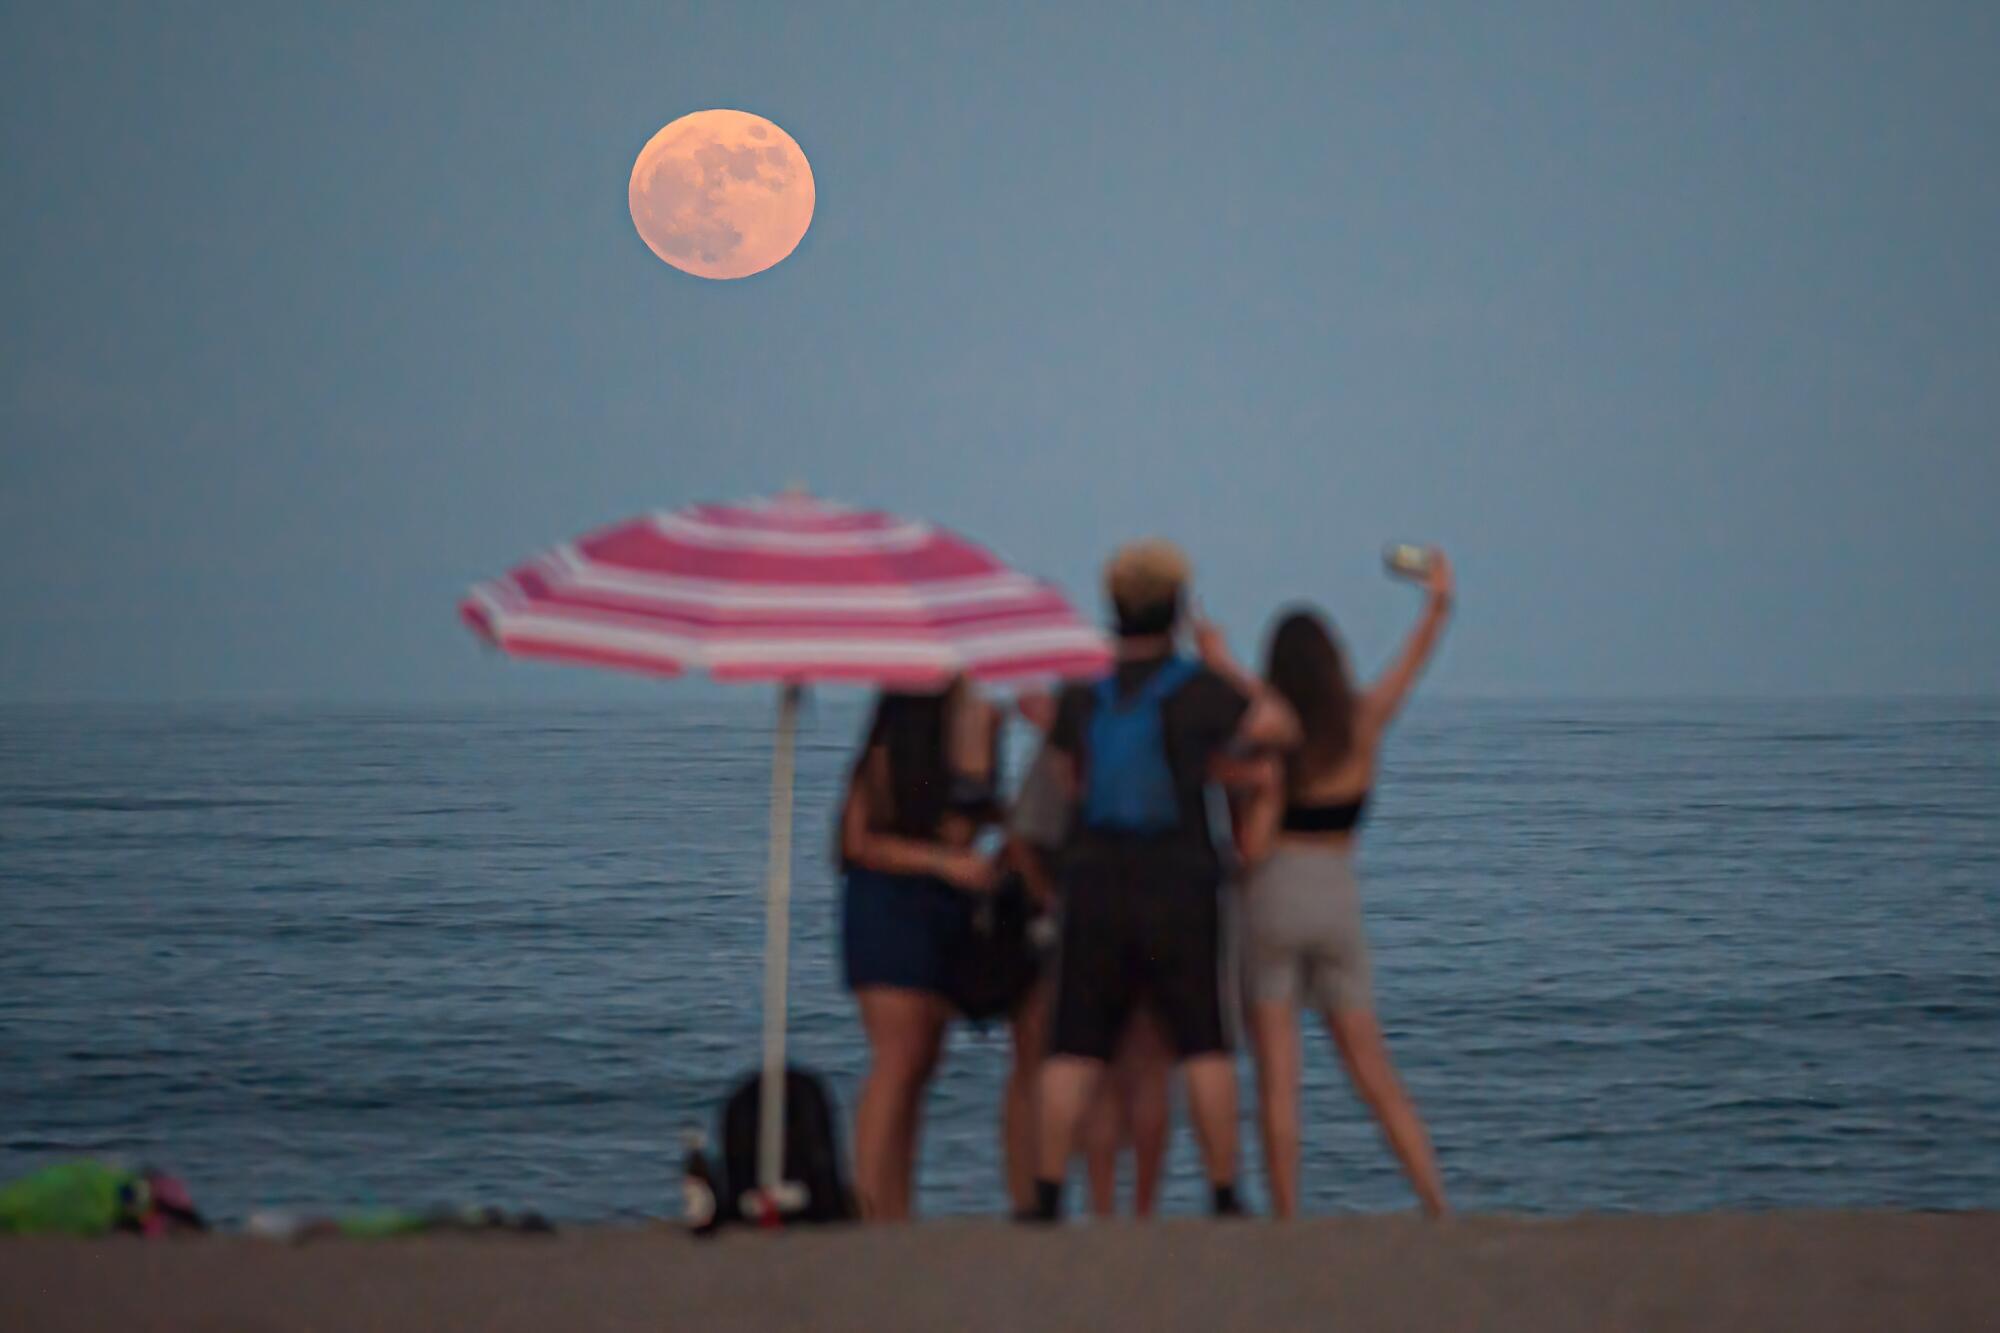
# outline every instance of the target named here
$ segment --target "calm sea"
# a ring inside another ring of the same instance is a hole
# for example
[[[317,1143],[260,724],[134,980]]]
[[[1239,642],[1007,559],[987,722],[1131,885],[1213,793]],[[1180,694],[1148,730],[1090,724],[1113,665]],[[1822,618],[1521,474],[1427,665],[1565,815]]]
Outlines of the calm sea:
[[[17,708],[0,710],[0,1179],[68,1154],[111,1154],[175,1167],[212,1211],[487,1200],[581,1218],[629,1217],[674,1206],[679,1130],[701,1122],[756,1053],[770,701],[752,694],[643,709],[372,711],[269,708]],[[1421,703],[1393,740],[1363,854],[1383,1020],[1463,1208],[1530,1212],[1826,1205],[2000,1207],[2000,702]],[[852,696],[818,706],[803,737],[792,1029],[797,1055],[832,1076],[847,1116],[865,1052],[835,968],[836,898],[825,855],[837,780],[860,715]],[[1007,1046],[998,1032],[957,1034],[930,1103],[921,1191],[930,1213],[997,1212],[996,1098]],[[1307,1201],[1315,1211],[1402,1209],[1409,1196],[1320,1038],[1309,1048]],[[1177,1125],[1170,1206],[1196,1206],[1192,1143]]]

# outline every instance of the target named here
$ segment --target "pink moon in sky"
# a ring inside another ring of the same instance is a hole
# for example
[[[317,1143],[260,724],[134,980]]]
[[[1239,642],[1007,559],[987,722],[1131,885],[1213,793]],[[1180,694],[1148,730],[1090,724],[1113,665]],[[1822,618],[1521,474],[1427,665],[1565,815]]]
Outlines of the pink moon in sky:
[[[668,124],[649,140],[634,163],[629,186],[630,211],[640,236],[660,259],[690,274],[713,279],[739,279],[776,265],[793,251],[810,225],[816,197],[813,173],[801,148],[783,129],[761,117],[737,110],[717,109],[690,113]]]

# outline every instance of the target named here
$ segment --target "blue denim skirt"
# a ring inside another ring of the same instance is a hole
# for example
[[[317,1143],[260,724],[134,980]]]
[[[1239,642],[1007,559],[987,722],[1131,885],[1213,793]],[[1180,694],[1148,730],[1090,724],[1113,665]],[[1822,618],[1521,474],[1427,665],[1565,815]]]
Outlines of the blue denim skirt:
[[[952,996],[953,972],[966,947],[971,928],[971,906],[968,897],[936,878],[893,874],[851,866],[845,871],[842,904],[842,957],[845,986],[851,990],[873,987],[892,987]]]

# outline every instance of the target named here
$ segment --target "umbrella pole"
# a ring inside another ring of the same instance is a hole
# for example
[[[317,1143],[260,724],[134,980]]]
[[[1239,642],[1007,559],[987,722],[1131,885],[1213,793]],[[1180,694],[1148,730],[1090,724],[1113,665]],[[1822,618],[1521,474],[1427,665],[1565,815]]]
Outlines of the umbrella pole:
[[[797,684],[787,684],[782,691],[773,758],[763,1005],[763,1062],[760,1086],[758,1184],[769,1204],[777,1205],[787,1192],[782,1189],[788,996],[789,914],[795,737],[802,690]]]

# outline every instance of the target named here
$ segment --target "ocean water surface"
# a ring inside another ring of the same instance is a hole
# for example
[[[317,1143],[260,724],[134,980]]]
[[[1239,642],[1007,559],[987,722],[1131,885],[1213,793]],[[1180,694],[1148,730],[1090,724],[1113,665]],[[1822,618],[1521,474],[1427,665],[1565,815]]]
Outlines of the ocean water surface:
[[[713,1124],[716,1102],[756,1058],[771,701],[751,694],[615,708],[0,707],[0,1178],[84,1152],[171,1165],[213,1212],[487,1200],[590,1220],[672,1211],[682,1129]],[[1362,849],[1382,1019],[1461,1208],[1536,1213],[1799,1206],[2000,1207],[2000,702],[1886,700],[1789,703],[1420,702],[1393,740]],[[835,795],[862,708],[851,694],[816,706],[802,738],[791,1026],[795,1056],[830,1075],[848,1116],[865,1051],[838,977],[836,891],[828,860]],[[956,1034],[929,1104],[921,1204],[931,1214],[1001,1210],[995,1111],[1007,1044],[999,1029]],[[1320,1036],[1308,1047],[1306,1206],[1315,1211],[1403,1209],[1411,1198]],[[1199,1207],[1198,1171],[1184,1120],[1177,1122],[1169,1209]],[[1246,1113],[1245,1180],[1262,1195]]]

